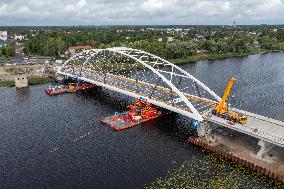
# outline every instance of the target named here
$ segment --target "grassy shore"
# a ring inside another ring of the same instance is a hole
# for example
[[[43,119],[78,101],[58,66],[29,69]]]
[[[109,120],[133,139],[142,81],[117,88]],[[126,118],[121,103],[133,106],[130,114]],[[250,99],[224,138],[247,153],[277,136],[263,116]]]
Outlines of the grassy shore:
[[[42,77],[30,76],[32,77],[28,77],[28,81],[29,85],[33,85],[42,84],[55,81],[55,79],[48,77]],[[13,80],[9,80],[5,81],[0,81],[0,88],[3,87],[14,87],[15,85],[15,81]]]
[[[206,153],[206,156],[204,158],[194,157],[185,162],[180,166],[175,169],[169,171],[167,175],[156,179],[156,180],[149,184],[145,185],[145,189],[158,189],[162,188],[165,189],[180,188],[203,189],[207,188],[212,189],[231,189],[254,188],[282,188],[283,184],[278,181],[270,179],[262,175],[256,173],[234,162],[230,162],[219,156],[212,154]],[[176,164],[176,162],[172,162],[172,164]]]
[[[267,52],[257,48],[251,48],[249,52],[241,53],[232,53],[214,54],[197,54],[183,58],[175,59],[171,60],[172,63],[177,64],[183,64],[193,62],[208,60],[214,60],[227,58],[236,57],[242,57],[246,56],[253,55],[260,53]]]
[[[15,81],[5,80],[4,81],[0,81],[0,88],[3,87],[11,87],[15,86]]]
[[[55,81],[55,80],[54,78],[46,77],[36,77],[32,76],[34,77],[28,77],[28,81],[29,85],[33,85],[42,84]]]

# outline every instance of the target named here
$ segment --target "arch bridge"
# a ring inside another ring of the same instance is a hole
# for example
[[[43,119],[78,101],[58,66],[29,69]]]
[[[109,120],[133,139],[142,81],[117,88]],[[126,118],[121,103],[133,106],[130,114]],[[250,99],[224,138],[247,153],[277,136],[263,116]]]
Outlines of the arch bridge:
[[[213,122],[221,125],[255,137],[267,142],[275,144],[284,147],[284,123],[282,122],[240,110],[236,110],[248,116],[248,121],[245,126],[237,124],[233,127],[224,120],[215,116],[209,117],[207,116],[211,109],[211,106],[219,102],[222,99],[200,81],[184,70],[168,61],[157,56],[141,50],[121,47],[104,49],[95,49],[89,50],[76,54],[63,64],[57,73],[68,77],[76,77],[84,81],[136,98],[142,98],[153,104],[202,122],[207,121]]]

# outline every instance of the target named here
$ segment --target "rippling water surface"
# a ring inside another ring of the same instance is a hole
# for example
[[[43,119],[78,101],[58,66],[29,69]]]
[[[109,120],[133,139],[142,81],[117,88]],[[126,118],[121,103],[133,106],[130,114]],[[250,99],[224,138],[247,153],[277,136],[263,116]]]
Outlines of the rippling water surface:
[[[14,88],[0,89],[0,188],[119,188],[141,188],[146,184],[150,183],[158,177],[164,177],[168,171],[178,167],[185,161],[195,157],[203,159],[205,155],[200,149],[185,143],[187,137],[193,133],[188,131],[186,122],[181,122],[179,116],[167,117],[155,122],[151,122],[122,132],[115,132],[108,127],[100,124],[100,118],[111,115],[116,111],[124,109],[125,105],[120,101],[124,98],[127,103],[127,98],[110,92],[106,90],[98,90],[91,94],[66,94],[54,97],[45,95],[44,90],[48,85],[31,86],[27,89],[18,90]],[[284,120],[284,53],[270,53],[240,58],[232,58],[215,61],[205,61],[180,66],[199,79],[221,96],[230,76],[236,76],[237,80],[235,88],[237,107],[243,109],[274,118]],[[264,188],[270,188],[265,182],[259,184]]]

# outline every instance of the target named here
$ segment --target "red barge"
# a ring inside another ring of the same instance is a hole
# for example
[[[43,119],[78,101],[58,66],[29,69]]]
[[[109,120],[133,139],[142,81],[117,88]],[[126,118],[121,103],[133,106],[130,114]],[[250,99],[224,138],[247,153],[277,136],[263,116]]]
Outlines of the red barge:
[[[143,101],[139,99],[135,100],[134,104],[128,107],[130,111],[128,111],[121,113],[116,112],[115,115],[104,118],[100,121],[104,124],[108,125],[113,129],[117,131],[119,131],[127,129],[138,125],[158,118],[163,115],[165,114],[160,111],[159,111],[158,107],[154,105],[144,101]]]
[[[45,90],[46,93],[50,95],[57,95],[65,93],[70,93],[83,91],[91,89],[95,87],[96,85],[88,83],[82,82],[84,83],[69,83],[66,85],[50,85],[47,90]]]

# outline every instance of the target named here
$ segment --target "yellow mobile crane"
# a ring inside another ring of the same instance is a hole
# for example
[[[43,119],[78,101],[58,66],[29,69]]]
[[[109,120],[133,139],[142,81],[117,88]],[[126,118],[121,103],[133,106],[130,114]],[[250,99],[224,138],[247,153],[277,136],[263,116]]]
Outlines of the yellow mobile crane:
[[[236,112],[229,112],[229,109],[227,103],[227,99],[230,93],[232,87],[236,79],[232,77],[229,81],[227,87],[221,100],[219,104],[217,104],[213,105],[213,107],[212,114],[225,119],[236,123],[240,123],[242,124],[246,122],[247,120],[247,116],[241,114]]]

